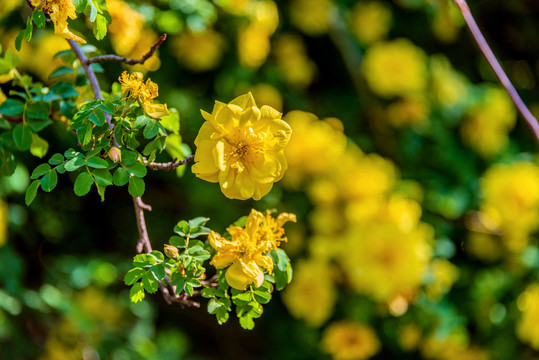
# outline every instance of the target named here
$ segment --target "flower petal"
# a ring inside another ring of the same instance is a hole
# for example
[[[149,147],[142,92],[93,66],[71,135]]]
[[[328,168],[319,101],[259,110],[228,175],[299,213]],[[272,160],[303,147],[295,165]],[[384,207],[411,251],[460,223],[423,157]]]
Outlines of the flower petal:
[[[238,260],[229,267],[225,273],[225,278],[228,284],[233,288],[240,290],[246,290],[247,286],[253,283],[253,279],[249,275],[245,273],[242,266]]]

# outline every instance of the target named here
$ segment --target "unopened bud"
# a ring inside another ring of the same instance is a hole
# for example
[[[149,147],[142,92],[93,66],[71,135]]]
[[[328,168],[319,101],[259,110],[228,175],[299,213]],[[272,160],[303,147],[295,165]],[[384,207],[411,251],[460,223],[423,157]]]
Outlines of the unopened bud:
[[[173,259],[177,259],[179,256],[179,249],[174,246],[167,244],[165,244],[164,247],[164,252],[166,256]]]
[[[116,147],[111,147],[108,153],[108,156],[113,162],[118,163],[121,159],[121,154],[120,149]]]

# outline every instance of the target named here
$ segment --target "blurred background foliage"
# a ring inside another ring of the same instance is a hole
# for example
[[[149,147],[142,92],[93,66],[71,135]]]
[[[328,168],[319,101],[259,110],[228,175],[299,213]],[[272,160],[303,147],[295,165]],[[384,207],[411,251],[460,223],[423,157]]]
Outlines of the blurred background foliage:
[[[131,200],[125,189],[113,188],[103,204],[95,192],[81,199],[72,194],[73,179],[62,175],[54,193],[40,194],[30,208],[24,207],[24,193],[32,170],[41,160],[28,154],[17,154],[17,171],[0,182],[0,359],[367,359],[536,359],[539,348],[539,249],[535,235],[539,227],[539,168],[536,142],[472,42],[459,13],[449,0],[356,1],[352,0],[160,0],[134,1],[106,0],[112,20],[107,37],[100,43],[87,36],[98,52],[140,58],[164,31],[170,36],[146,64],[128,69],[145,72],[160,86],[160,100],[180,111],[183,142],[191,145],[203,121],[198,109],[211,110],[215,99],[226,102],[250,90],[259,105],[270,105],[284,113],[294,132],[286,154],[290,167],[285,177],[261,202],[227,200],[216,185],[198,180],[189,170],[181,178],[171,173],[149,173],[144,201],[154,207],[147,217],[149,233],[156,249],[163,245],[177,220],[203,216],[211,217],[210,226],[219,231],[254,207],[260,210],[273,208],[298,214],[298,224],[288,225],[289,241],[285,248],[294,261],[295,277],[288,289],[270,304],[252,332],[243,330],[233,321],[221,326],[204,310],[169,306],[157,295],[140,304],[131,305],[122,279],[135,251],[137,232]],[[483,0],[469,4],[480,26],[527,105],[539,116],[538,3],[530,0],[499,1]],[[50,29],[38,31],[32,43],[22,43],[20,70],[49,85],[59,80],[48,77],[63,62],[53,55],[69,46]],[[14,48],[14,40],[30,12],[24,0],[2,0],[0,7],[0,40],[4,48]],[[75,138],[59,123],[44,130],[51,154],[77,145]],[[98,79],[107,92],[126,66],[108,62]],[[82,16],[69,26],[83,35],[90,31]],[[93,95],[83,86],[78,86],[81,102]],[[67,74],[62,79],[72,82],[77,75]]]

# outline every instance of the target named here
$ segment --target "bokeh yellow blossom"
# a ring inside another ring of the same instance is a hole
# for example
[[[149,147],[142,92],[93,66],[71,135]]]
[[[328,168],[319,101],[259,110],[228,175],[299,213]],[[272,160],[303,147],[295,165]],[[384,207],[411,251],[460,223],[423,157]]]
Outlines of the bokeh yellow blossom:
[[[273,46],[273,50],[278,68],[285,81],[291,85],[298,88],[303,89],[310,85],[313,81],[317,72],[316,64],[312,60],[308,58],[305,45],[301,37],[291,34],[283,34],[276,39]]]
[[[300,187],[306,179],[312,179],[313,176],[318,176],[328,171],[329,165],[339,163],[345,151],[347,143],[346,137],[341,131],[335,130],[328,122],[319,120],[314,114],[301,111],[292,111],[287,113],[284,119],[291,127],[293,131],[290,141],[285,151],[289,167],[283,181],[286,185],[296,188]]]
[[[222,36],[217,32],[211,29],[207,29],[199,32],[194,32],[186,30],[172,40],[172,45],[175,49],[175,54],[182,65],[190,70],[198,72],[206,71],[214,69],[219,63],[221,59],[224,47],[224,42]]]
[[[270,43],[269,34],[266,28],[256,23],[252,23],[247,26],[239,33],[238,42],[238,51],[240,62],[243,66],[254,68],[260,67],[265,61],[270,51]]]
[[[131,51],[126,56],[133,59],[139,59],[146,54],[151,47],[157,42],[159,38],[155,31],[151,29],[143,29],[139,41],[137,41]],[[159,69],[161,65],[161,61],[159,57],[159,49],[157,49],[153,55],[142,64],[137,64],[129,67],[130,71],[142,72],[143,73],[150,71],[155,71]]]
[[[475,345],[470,345],[467,332],[459,328],[455,328],[449,334],[431,334],[422,341],[421,346],[421,353],[426,359],[445,360],[490,360],[489,352]]]
[[[427,82],[427,58],[423,50],[415,45],[407,39],[398,39],[388,42],[380,42],[375,44],[367,49],[362,65],[362,72],[371,90],[376,94],[384,98],[391,98],[395,96],[405,96],[420,93],[425,90]]]
[[[323,350],[331,355],[332,359],[339,360],[356,360],[369,359],[380,351],[381,345],[379,340],[374,330],[370,326],[349,321],[338,321],[330,324],[324,331],[322,337],[321,346]]]
[[[437,301],[449,291],[454,282],[458,279],[459,273],[458,268],[448,260],[440,258],[432,261],[429,265],[428,275],[426,283],[425,292],[426,295],[430,300]]]
[[[1,247],[7,242],[8,236],[8,224],[9,222],[7,204],[2,200],[0,200],[0,247]],[[0,98],[0,103],[2,102]]]
[[[280,112],[282,112],[283,106],[283,98],[280,92],[273,86],[269,84],[265,83],[260,83],[250,87],[252,93],[254,98],[256,98],[260,106],[267,105],[275,109]]]
[[[21,0],[3,0],[0,4],[0,19],[4,17],[4,16],[8,14],[16,8],[21,4],[24,2]]]
[[[408,351],[415,350],[420,343],[422,335],[422,330],[418,325],[411,323],[406,325],[399,329],[398,338],[399,343],[403,350]]]
[[[152,102],[158,95],[158,86],[148,78],[145,84],[144,82],[142,73],[137,72],[130,74],[126,71],[124,71],[119,79],[121,85],[122,95],[126,98],[132,98],[139,102],[146,114],[152,117],[157,118],[169,115],[168,109],[166,104],[156,104]]]
[[[337,297],[337,290],[334,285],[332,275],[331,267],[327,262],[315,260],[298,261],[294,267],[294,278],[290,285],[287,286],[282,295],[283,301],[289,311],[295,318],[302,319],[309,325],[313,327],[319,327],[328,320],[332,313]]]
[[[273,268],[273,261],[267,253],[278,248],[281,242],[285,242],[283,225],[288,221],[296,221],[295,214],[281,213],[275,220],[269,213],[265,216],[260,212],[253,209],[246,220],[245,228],[236,226],[227,228],[227,232],[231,235],[231,240],[226,239],[212,230],[208,237],[210,245],[217,251],[210,263],[218,269],[226,268],[225,277],[229,285],[235,289],[244,290],[251,284],[257,287],[262,285],[264,278],[263,268],[271,275]]]
[[[498,153],[505,147],[508,142],[508,132],[515,126],[516,120],[516,110],[510,98],[506,92],[499,88],[489,88],[485,93],[481,102],[470,111],[460,130],[463,141],[471,147],[483,157],[489,157]]]
[[[518,298],[517,303],[520,313],[520,317],[517,323],[516,332],[519,339],[523,342],[528,344],[536,350],[539,350],[539,284],[533,283],[526,288],[524,292],[522,292]]]
[[[108,27],[109,34],[114,51],[119,55],[126,56],[132,51],[141,37],[145,21],[144,17],[138,12],[132,8],[126,3],[120,0],[107,0],[107,7],[112,21]]]
[[[308,35],[315,36],[321,35],[329,31],[335,6],[331,0],[292,0],[289,5],[289,12],[292,24]]]
[[[268,106],[257,107],[253,95],[249,93],[236,98],[227,104],[217,101],[211,114],[201,111],[205,120],[194,142],[197,148],[195,155],[195,163],[192,168],[193,173],[200,178],[210,182],[219,182],[222,192],[226,197],[234,199],[246,199],[251,198],[259,200],[270,191],[274,183],[282,178],[287,168],[287,163],[284,152],[292,131],[289,125],[281,119],[281,113]]]
[[[390,28],[392,17],[391,9],[386,3],[379,1],[370,1],[368,2],[358,2],[351,11],[350,18],[350,28],[352,33],[360,43],[368,44],[384,39]]]
[[[389,105],[387,109],[387,116],[389,124],[397,128],[410,126],[423,124],[427,121],[429,113],[429,106],[427,100],[421,96],[416,96],[414,97],[408,97],[394,102]]]
[[[442,55],[433,55],[430,60],[430,66],[432,86],[434,95],[437,101],[442,107],[451,108],[464,102],[467,98],[469,85],[466,77],[463,75],[455,71],[446,57]]]
[[[44,13],[49,15],[54,24],[55,34],[59,35],[65,38],[77,41],[82,43],[86,43],[86,41],[80,37],[72,33],[68,28],[67,18],[76,19],[77,17],[75,10],[75,7],[72,0],[31,0],[32,6],[40,6]]]

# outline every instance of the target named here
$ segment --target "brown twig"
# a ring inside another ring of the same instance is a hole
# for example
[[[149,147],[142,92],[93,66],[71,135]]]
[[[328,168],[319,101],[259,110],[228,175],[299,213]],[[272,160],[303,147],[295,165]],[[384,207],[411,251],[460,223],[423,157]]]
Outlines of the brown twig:
[[[112,54],[102,55],[93,57],[86,60],[85,63],[88,65],[92,63],[97,63],[109,61],[117,62],[121,62],[130,65],[140,64],[144,64],[157,50],[161,44],[165,41],[167,37],[167,33],[163,33],[160,38],[150,49],[144,56],[139,59],[131,59]]]
[[[153,170],[159,170],[168,171],[173,170],[180,166],[188,163],[194,159],[194,155],[190,155],[192,156],[189,156],[183,160],[178,161],[176,157],[173,161],[165,163],[162,163],[150,162],[145,159],[144,160],[144,164],[148,167]]]
[[[503,86],[506,90],[520,113],[527,123],[533,132],[537,141],[539,142],[539,124],[536,118],[532,114],[521,98],[504,71],[485,39],[475,21],[465,0],[454,0],[460,10],[473,37],[487,61]]]

